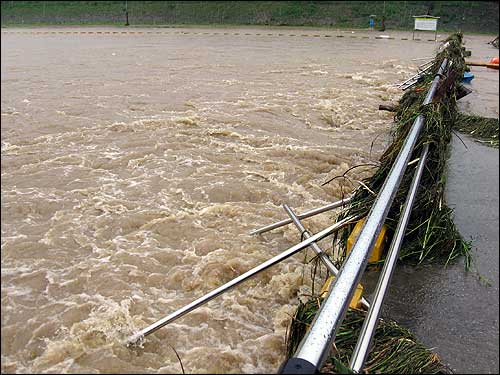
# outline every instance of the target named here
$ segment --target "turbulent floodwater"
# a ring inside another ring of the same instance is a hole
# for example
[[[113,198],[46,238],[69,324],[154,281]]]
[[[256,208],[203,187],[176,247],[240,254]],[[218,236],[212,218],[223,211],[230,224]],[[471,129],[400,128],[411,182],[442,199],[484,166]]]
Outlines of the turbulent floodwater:
[[[290,226],[259,236],[249,236],[248,231],[286,217],[281,205],[286,202],[299,213],[334,201],[353,189],[372,169],[365,167],[348,172],[349,179],[337,179],[325,186],[320,184],[354,166],[376,161],[386,146],[393,115],[377,109],[380,103],[395,102],[402,93],[391,85],[415,73],[418,62],[411,59],[435,55],[436,42],[375,39],[375,33],[361,35],[344,32],[279,29],[146,29],[123,34],[124,29],[79,29],[1,30],[1,153],[2,233],[1,332],[2,372],[178,373],[182,370],[173,348],[178,352],[186,372],[251,373],[276,372],[284,357],[286,329],[300,295],[310,293],[310,270],[298,254],[147,337],[143,348],[127,349],[121,342],[127,337],[298,242],[299,234]],[[314,233],[332,224],[332,214],[322,214],[303,222]]]

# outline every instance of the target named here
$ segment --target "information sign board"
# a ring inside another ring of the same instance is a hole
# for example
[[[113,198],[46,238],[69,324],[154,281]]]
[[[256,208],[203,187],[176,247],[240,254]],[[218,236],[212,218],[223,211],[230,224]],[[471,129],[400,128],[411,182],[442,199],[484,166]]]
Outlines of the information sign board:
[[[438,19],[434,18],[415,18],[415,27],[414,25],[415,30],[436,31],[437,29],[437,25]]]

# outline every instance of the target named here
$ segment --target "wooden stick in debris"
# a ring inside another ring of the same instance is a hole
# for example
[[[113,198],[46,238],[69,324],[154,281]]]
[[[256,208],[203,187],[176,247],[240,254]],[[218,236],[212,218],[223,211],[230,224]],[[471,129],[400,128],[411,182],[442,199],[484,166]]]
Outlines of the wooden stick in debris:
[[[379,110],[383,110],[391,112],[396,112],[397,110],[397,106],[393,105],[388,105],[380,104],[379,106]]]
[[[466,62],[466,65],[471,66],[481,66],[490,68],[498,70],[499,69],[499,65],[497,64],[486,63],[476,62]]]

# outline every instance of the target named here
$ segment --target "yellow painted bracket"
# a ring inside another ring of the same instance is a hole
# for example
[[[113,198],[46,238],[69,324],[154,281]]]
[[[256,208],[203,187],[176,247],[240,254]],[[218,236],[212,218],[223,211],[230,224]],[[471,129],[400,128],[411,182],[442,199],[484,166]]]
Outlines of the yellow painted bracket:
[[[379,235],[371,251],[368,263],[375,263],[381,260],[384,254],[384,250],[386,239],[386,232],[387,228],[383,224]],[[364,218],[357,222],[347,241],[347,253],[348,255],[358,237],[365,221]],[[363,308],[360,302],[363,292],[363,285],[358,284],[349,305],[350,308]],[[335,276],[331,275],[325,282],[322,287],[320,293],[320,298],[325,298],[330,288]]]
[[[384,254],[384,250],[386,239],[386,225],[384,224],[381,229],[380,233],[371,251],[370,256],[367,263],[375,263],[381,260]],[[365,221],[365,218],[358,221],[348,239],[347,244],[347,255],[350,252],[359,235]]]
[[[363,287],[360,283],[357,286],[354,294],[349,305],[350,308],[357,308],[357,309],[361,308],[361,306],[360,302],[362,295],[363,291]],[[335,276],[331,275],[325,282],[322,287],[320,292],[320,296],[321,298],[325,298],[335,277]]]

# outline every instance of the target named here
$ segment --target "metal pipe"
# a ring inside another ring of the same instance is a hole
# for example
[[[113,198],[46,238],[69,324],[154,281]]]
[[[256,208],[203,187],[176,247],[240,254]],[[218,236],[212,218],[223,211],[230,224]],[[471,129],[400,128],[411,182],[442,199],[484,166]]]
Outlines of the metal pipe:
[[[305,248],[311,243],[322,239],[337,230],[347,225],[357,217],[351,216],[334,224],[318,233],[286,250],[280,254],[259,265],[212,291],[208,293],[187,305],[156,322],[131,336],[127,339],[126,344],[128,346],[135,343],[142,338],[152,333],[160,328],[211,300],[226,291],[260,272],[265,270]]]
[[[343,205],[349,202],[353,197],[348,197],[336,202],[331,203],[327,205],[305,212],[296,216],[300,219],[308,218],[315,215],[321,213],[328,211]],[[266,226],[256,230],[251,231],[249,234],[253,235],[254,234],[260,234],[268,231],[291,223],[293,221],[290,219],[285,219],[280,221]]]
[[[338,270],[328,256],[319,246],[316,242],[312,242],[309,246],[311,247],[325,265],[331,274],[337,276]],[[310,234],[302,224],[296,215],[288,205],[284,204],[283,206],[285,210],[292,220],[295,225],[301,233],[306,240],[312,236]],[[369,302],[363,297],[360,300],[360,302],[367,310],[370,306]]]
[[[401,87],[408,83],[409,82],[413,80],[418,80],[427,70],[431,69],[433,65],[432,64],[426,68],[422,70],[418,73],[411,77],[405,81],[397,85],[397,87]]]
[[[426,64],[423,65],[419,66],[419,72],[416,76],[412,77],[414,80],[409,82],[407,81],[398,87],[400,88],[404,91],[408,89],[421,81],[421,79],[425,72],[433,67],[434,63],[433,59],[432,61],[428,62],[427,64],[431,64],[424,69],[420,71],[421,67],[425,66]]]
[[[433,59],[433,57],[432,57],[422,57],[420,58],[416,58],[410,60],[412,61],[426,60]]]
[[[423,150],[409,190],[409,194],[406,199],[402,214],[397,227],[386,258],[374,295],[373,301],[362,326],[359,337],[353,352],[350,363],[350,367],[354,372],[359,373],[363,366],[369,351],[371,342],[377,326],[378,320],[384,299],[397,261],[400,248],[403,240],[414,202],[427,157],[429,147],[427,143]]]
[[[427,62],[418,66],[419,69],[421,69],[425,67],[425,66],[432,65],[434,62],[434,60],[431,60]]]
[[[431,61],[429,66],[422,70],[414,76],[409,79],[398,86],[400,88],[404,91],[413,86],[419,82],[420,82],[420,78],[424,75],[425,72],[431,69],[434,65],[434,61]],[[413,83],[410,79],[414,79]],[[451,63],[450,61],[450,65],[451,67]]]
[[[404,91],[412,87],[418,83],[420,81],[416,80],[418,81],[415,81],[403,87],[399,87]]]
[[[368,215],[357,240],[314,319],[309,330],[299,345],[294,357],[303,363],[295,366],[301,366],[305,363],[319,370],[323,364],[330,350],[331,345],[344,318],[356,287],[366,266],[369,254],[379,234],[399,186],[424,123],[424,115],[419,115],[415,120],[405,141]],[[444,59],[435,77],[423,103],[425,105],[431,102],[440,79],[449,61]],[[287,363],[282,369],[284,372],[292,370]],[[296,365],[289,360],[290,366]]]
[[[418,73],[413,76],[409,78],[403,82],[402,82],[398,84],[396,84],[396,87],[401,87],[405,85],[406,84],[407,84],[413,80],[417,80],[420,75],[420,73]]]

